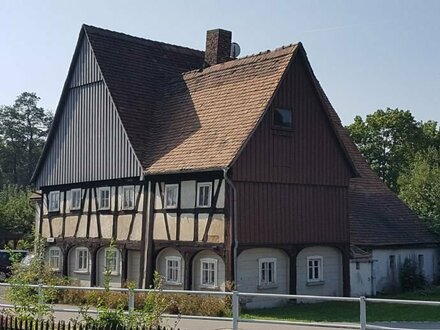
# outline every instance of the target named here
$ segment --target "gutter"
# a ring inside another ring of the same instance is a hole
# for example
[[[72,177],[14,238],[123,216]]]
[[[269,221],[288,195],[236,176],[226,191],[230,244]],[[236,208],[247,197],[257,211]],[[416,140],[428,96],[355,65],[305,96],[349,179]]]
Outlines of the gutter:
[[[238,239],[238,226],[237,221],[238,217],[237,206],[237,188],[231,180],[227,175],[229,167],[225,167],[227,168],[223,168],[223,176],[225,180],[231,187],[233,192],[232,196],[232,200],[233,206],[231,209],[233,225],[233,238],[234,236],[233,256],[234,286],[234,290],[237,290],[237,283],[238,285],[237,278],[238,280],[237,271],[237,261]]]

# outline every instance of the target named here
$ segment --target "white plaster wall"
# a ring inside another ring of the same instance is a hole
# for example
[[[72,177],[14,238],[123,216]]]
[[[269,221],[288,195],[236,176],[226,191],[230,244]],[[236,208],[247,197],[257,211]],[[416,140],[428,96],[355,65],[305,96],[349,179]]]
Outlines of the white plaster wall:
[[[224,242],[225,230],[225,219],[224,214],[214,214],[212,218],[211,225],[209,229],[208,234],[207,241],[213,243],[222,243]],[[204,237],[199,237],[199,240],[203,238]]]
[[[370,296],[374,294],[372,284],[372,279],[371,272],[372,262],[365,261],[363,262],[358,262],[359,268],[360,269],[356,269],[356,261],[351,259],[350,264],[350,292],[351,296],[357,297],[362,296]]]
[[[226,181],[222,180],[218,197],[216,208],[224,208],[225,204],[225,182]],[[214,190],[214,194],[216,190],[219,182],[219,180],[215,180]]]
[[[156,259],[156,269],[161,276],[163,276],[163,284],[165,289],[169,289],[184,290],[184,277],[185,263],[182,255],[176,250],[172,248],[166,248],[159,253]],[[165,279],[166,277],[166,257],[170,257],[172,256],[181,258],[181,279],[180,284],[174,284],[166,283]]]
[[[201,251],[194,257],[192,265],[193,269],[192,268],[193,277],[192,288],[195,290],[207,289],[210,290],[218,290],[225,291],[225,265],[223,259],[217,254],[211,251]],[[217,260],[217,288],[208,288],[204,287],[201,283],[201,258],[211,258]]]
[[[105,252],[106,248],[101,248],[97,253],[97,267],[96,271],[97,277],[97,282],[99,286],[104,286],[105,280]],[[110,281],[109,285],[112,287],[121,287],[121,280],[122,264],[122,260],[120,251],[118,249],[114,248],[118,256],[119,263],[117,272],[116,272],[110,276]]]
[[[238,257],[237,261],[238,265],[237,278],[238,283],[237,288],[239,291],[246,292],[271,293],[276,293],[285,294],[289,292],[289,259],[285,252],[281,250],[268,248],[255,248],[243,251]],[[276,286],[269,288],[259,288],[259,258],[276,258]],[[247,308],[260,308],[271,307],[282,304],[284,301],[280,299],[268,298],[252,298],[248,297],[242,302],[245,302]]]
[[[392,281],[392,273],[390,268],[389,257],[394,254],[396,262],[395,278],[398,281],[399,268],[403,265],[405,258],[415,258],[417,263],[419,253],[420,254],[424,255],[424,266],[423,271],[425,278],[428,282],[433,282],[436,276],[438,260],[438,249],[432,248],[421,248],[415,249],[376,249],[371,252],[374,260],[374,268],[376,288],[377,292],[384,291],[399,284]]]
[[[141,255],[140,251],[134,250],[129,250],[128,252],[127,277],[127,281],[135,283],[136,287],[138,287],[139,280],[140,276],[140,263]]]
[[[86,272],[76,272],[75,269],[76,248],[78,248],[78,247],[74,247],[69,251],[68,256],[68,276],[74,280],[74,284],[76,285],[83,286],[90,286],[91,284],[91,255],[89,250],[88,259],[88,271]]]
[[[331,296],[342,296],[342,290],[343,286],[342,279],[342,256],[340,251],[335,248],[323,246],[315,246],[302,249],[297,257],[297,294]],[[318,283],[307,283],[307,273],[308,269],[307,264],[307,258],[312,256],[319,256],[323,258],[323,282]]]

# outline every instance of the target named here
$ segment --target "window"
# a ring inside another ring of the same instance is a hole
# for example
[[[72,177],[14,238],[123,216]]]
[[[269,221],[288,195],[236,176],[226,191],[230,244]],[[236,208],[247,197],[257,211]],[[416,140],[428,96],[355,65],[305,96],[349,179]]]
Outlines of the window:
[[[71,191],[70,210],[79,210],[81,207],[81,189],[72,189]]]
[[[105,251],[105,272],[109,271],[113,275],[118,275],[119,271],[119,255],[118,251],[114,248],[110,249],[111,248],[107,248]]]
[[[169,185],[165,185],[165,208],[177,208],[178,200],[178,184],[167,184]]]
[[[49,267],[54,271],[59,271],[61,267],[61,252],[59,248],[57,247],[50,247],[48,253],[48,259]]]
[[[79,272],[87,272],[88,270],[88,252],[87,248],[77,248],[76,251],[76,271]]]
[[[101,210],[106,210],[110,209],[110,187],[101,187],[100,189],[99,187],[98,198],[98,208]]]
[[[59,211],[59,200],[60,192],[58,191],[53,191],[49,193],[49,212],[54,212]]]
[[[200,207],[210,207],[211,205],[212,184],[210,183],[198,183],[197,196],[197,206]]]
[[[166,281],[167,283],[176,284],[181,284],[181,258],[179,257],[166,257]]]
[[[217,285],[217,260],[212,258],[203,258],[205,259],[201,259],[201,285],[209,287],[216,287]]]
[[[419,254],[418,257],[418,265],[419,271],[423,271],[424,265],[424,256],[423,254]]]
[[[276,258],[262,258],[264,259],[259,259],[259,286],[263,287],[268,286],[275,285],[276,283]]]
[[[275,108],[274,111],[273,125],[277,128],[291,128],[293,127],[292,116],[292,110],[287,108]]]
[[[307,273],[308,271],[307,280],[309,282],[319,282],[323,281],[323,258],[319,256],[313,256],[311,257],[307,257]]]
[[[395,270],[396,263],[395,261],[395,257],[394,255],[390,255],[389,258],[389,266],[391,270]]]
[[[134,209],[134,186],[125,186],[123,187],[122,202],[122,209],[130,209],[128,210]]]

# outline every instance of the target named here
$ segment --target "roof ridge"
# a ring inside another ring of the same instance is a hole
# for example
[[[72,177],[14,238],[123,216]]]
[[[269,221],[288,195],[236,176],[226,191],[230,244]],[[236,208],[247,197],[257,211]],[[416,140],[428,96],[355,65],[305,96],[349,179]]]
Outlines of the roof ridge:
[[[236,68],[254,64],[254,62],[246,62],[246,60],[253,59],[261,56],[268,55],[272,55],[271,57],[263,58],[262,61],[267,61],[293,54],[293,52],[299,44],[299,43],[295,44],[292,44],[285,46],[280,47],[273,50],[269,50],[255,54],[248,55],[240,58],[225,62],[217,64],[204,68],[187,71],[182,74],[183,76],[192,75],[199,73],[204,74],[209,74],[221,71],[231,70]],[[292,48],[290,52],[286,53],[276,54],[276,53],[287,49]],[[197,77],[189,77],[185,80],[191,80]]]
[[[301,43],[299,42],[297,43],[292,43],[287,45],[283,45],[272,50],[259,51],[261,52],[251,54],[238,58],[238,60],[246,59],[247,58],[254,57],[271,53],[275,53],[275,52],[279,51],[296,46],[297,46]]]
[[[200,56],[204,54],[204,51],[199,50],[183,46],[153,40],[141,37],[131,35],[121,32],[111,30],[98,27],[92,25],[82,24],[87,33],[91,29],[93,33],[97,33],[111,37],[120,39],[141,44],[153,44],[161,46],[167,48],[167,50],[195,55]]]

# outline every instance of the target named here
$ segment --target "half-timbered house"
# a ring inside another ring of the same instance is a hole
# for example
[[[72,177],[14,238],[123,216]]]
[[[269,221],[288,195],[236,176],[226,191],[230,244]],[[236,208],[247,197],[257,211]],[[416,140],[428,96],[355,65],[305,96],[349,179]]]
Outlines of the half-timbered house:
[[[431,264],[436,268],[436,257],[433,251],[437,240],[397,197],[386,188],[371,171],[348,136],[315,77],[301,43],[237,59],[230,56],[231,32],[223,30],[208,30],[205,52],[144,39],[83,25],[48,139],[32,180],[41,193],[37,215],[37,230],[48,240],[48,259],[52,268],[79,281],[83,285],[101,285],[105,268],[112,270],[112,285],[119,286],[131,280],[141,287],[150,286],[154,269],[163,274],[166,288],[224,290],[227,281],[234,282],[239,290],[248,291],[332,295],[350,294],[350,271],[354,292],[361,290],[363,281],[374,281],[374,276],[360,271],[372,263],[372,250],[385,246],[390,250],[409,246],[427,249]],[[116,253],[107,250],[112,239],[115,243]]]

